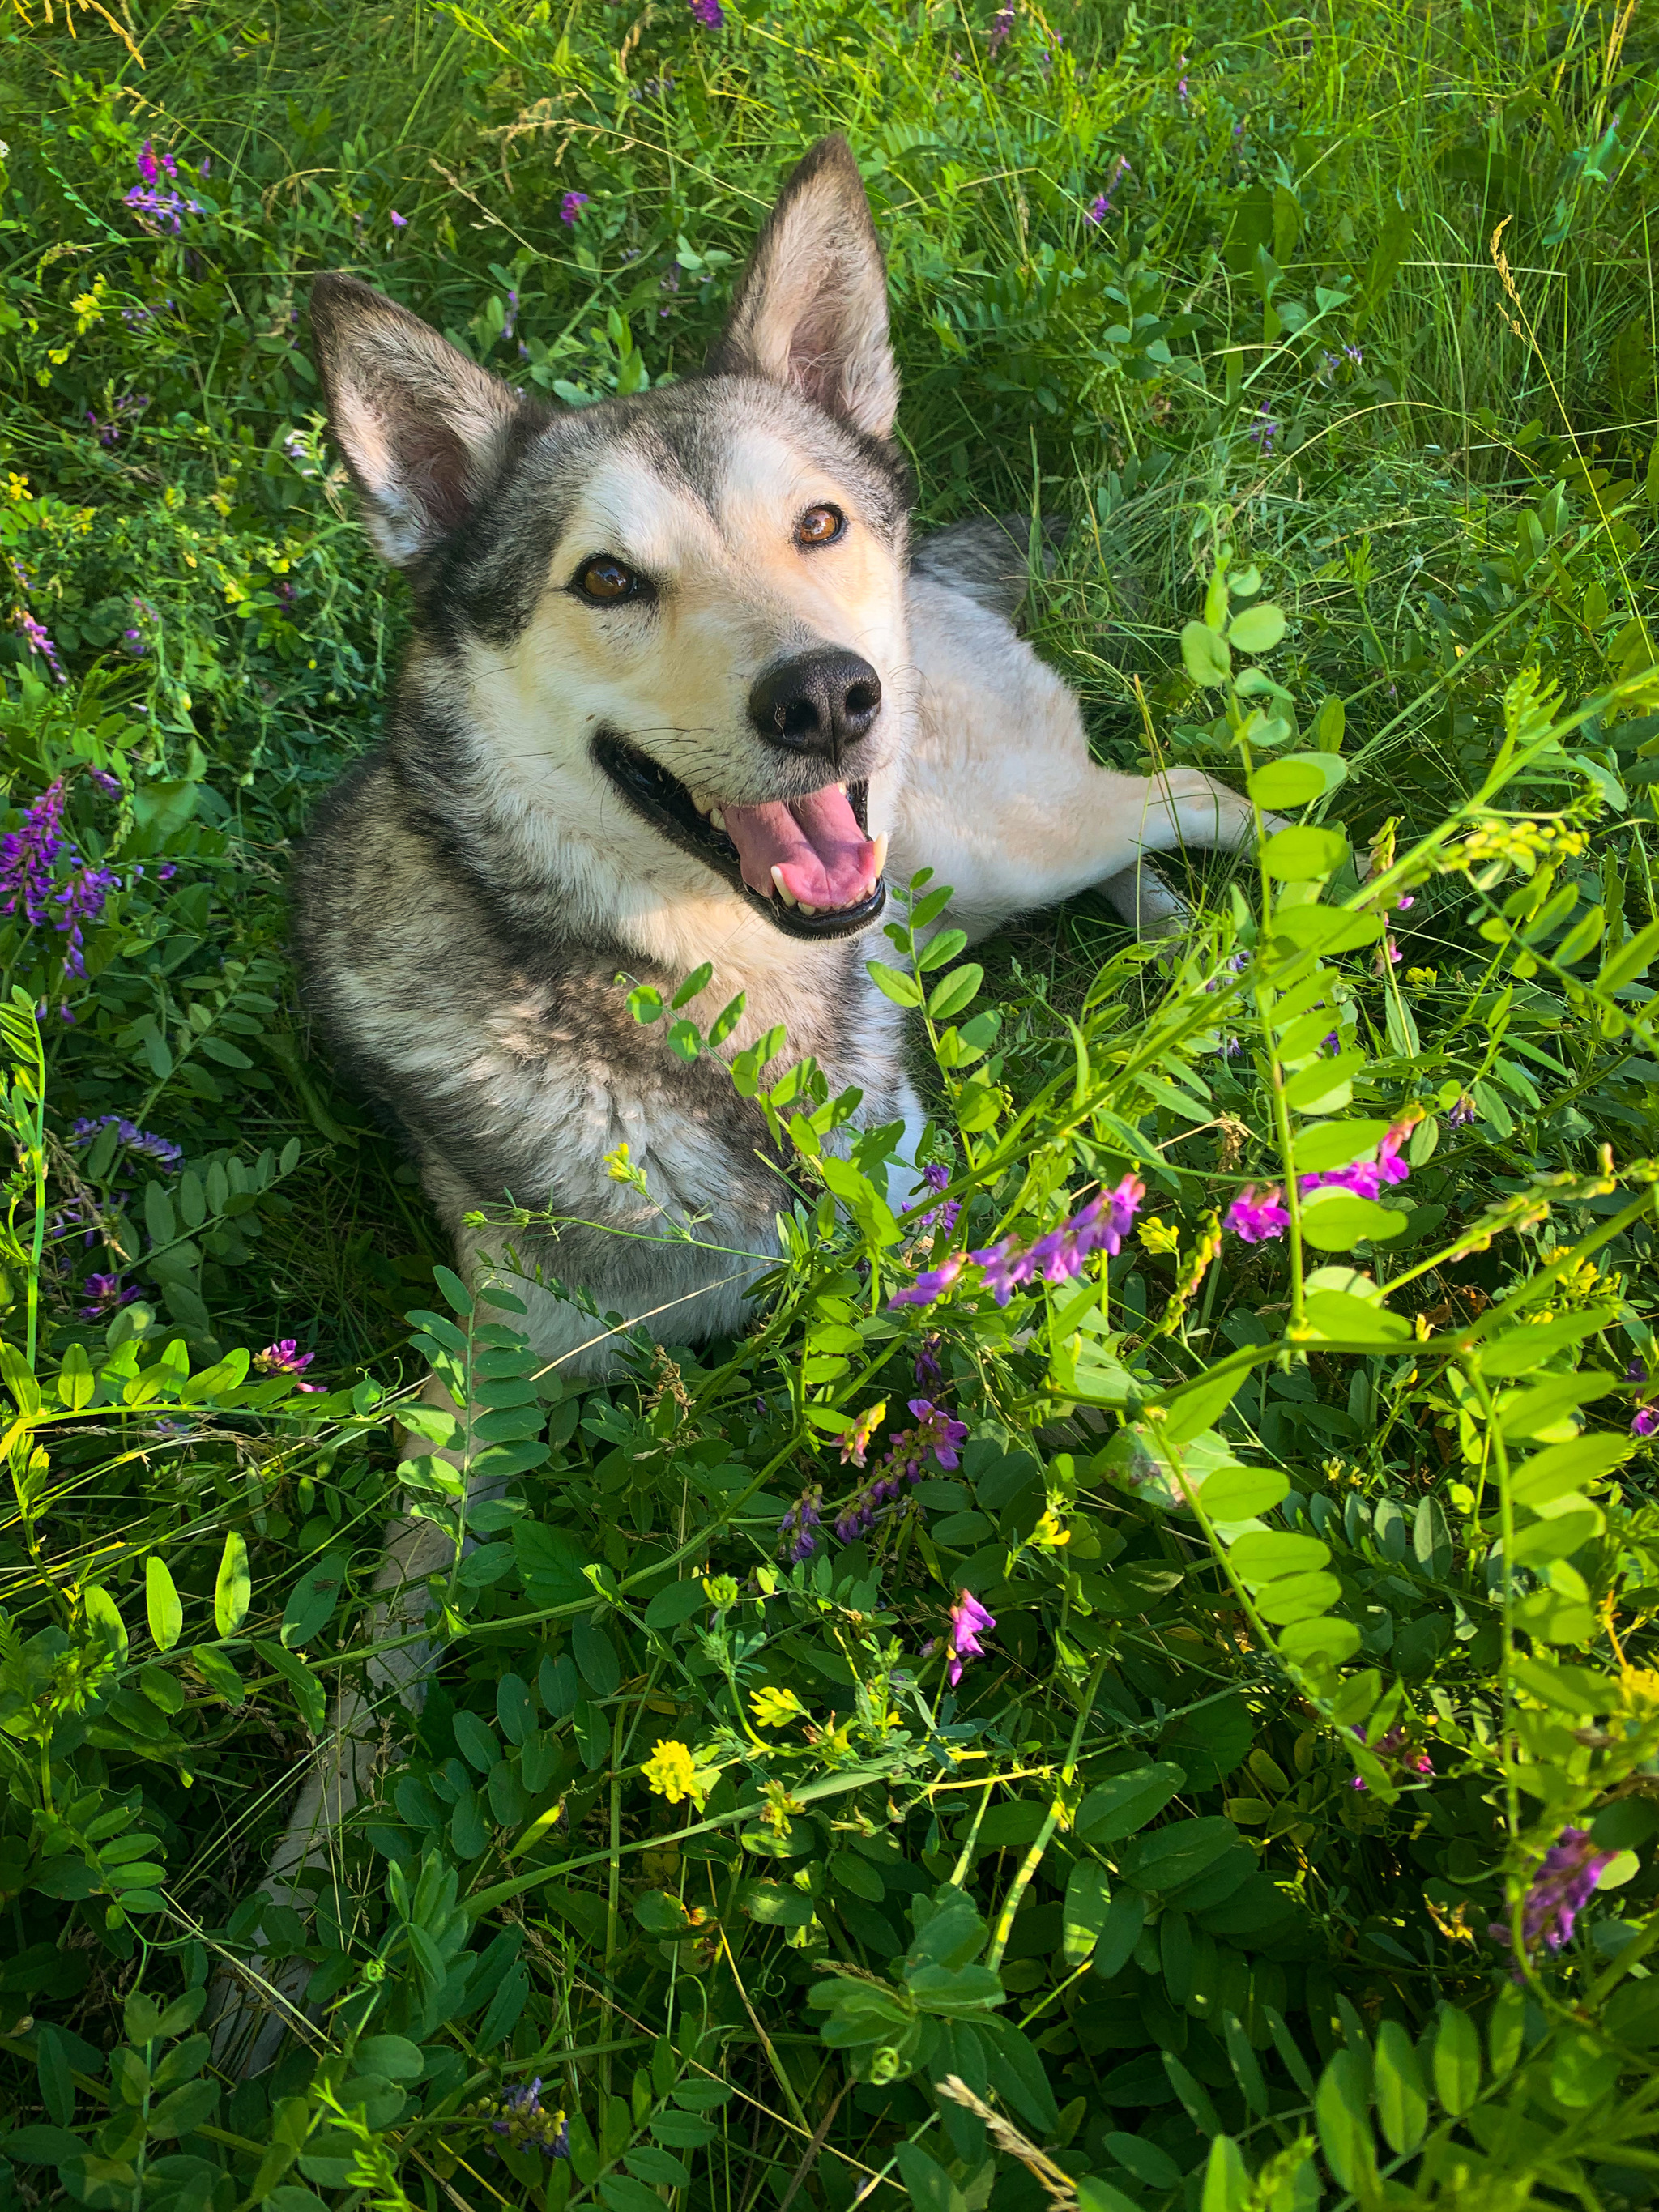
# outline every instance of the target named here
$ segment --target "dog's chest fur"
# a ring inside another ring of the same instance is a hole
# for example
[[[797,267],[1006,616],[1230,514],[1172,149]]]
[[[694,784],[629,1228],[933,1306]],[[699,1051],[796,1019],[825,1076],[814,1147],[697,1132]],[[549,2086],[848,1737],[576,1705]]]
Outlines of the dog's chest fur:
[[[636,1024],[624,1003],[632,985],[653,983],[667,1000],[698,959],[713,960],[715,977],[686,1011],[703,1028],[740,991],[746,1006],[726,1054],[782,1025],[788,1041],[769,1075],[811,1054],[835,1093],[852,1085],[864,1093],[856,1123],[866,1127],[903,1118],[908,1107],[899,1014],[869,981],[856,939],[809,945],[785,939],[726,897],[652,903],[647,884],[623,923],[584,927],[580,879],[534,883],[518,866],[502,881],[508,824],[485,821],[461,788],[440,819],[401,759],[395,724],[392,740],[331,793],[301,857],[296,882],[297,931],[308,1006],[342,1071],[407,1140],[453,1232],[464,1214],[515,1203],[597,1225],[565,1231],[553,1272],[599,1290],[644,1270],[652,1208],[606,1170],[605,1158],[624,1142],[668,1220],[704,1219],[710,1233],[748,1250],[775,1249],[769,1224],[790,1197],[761,1111],[706,1056],[687,1062],[667,1042],[670,1020]]]

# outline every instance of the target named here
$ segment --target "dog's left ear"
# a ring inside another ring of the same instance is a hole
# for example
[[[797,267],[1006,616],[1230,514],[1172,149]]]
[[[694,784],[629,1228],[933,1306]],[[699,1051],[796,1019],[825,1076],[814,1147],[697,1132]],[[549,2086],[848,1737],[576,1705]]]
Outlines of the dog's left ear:
[[[795,390],[869,436],[885,440],[896,417],[900,386],[890,345],[884,267],[864,188],[847,140],[838,135],[820,140],[792,173],[755,248],[726,325],[707,363],[710,373],[757,374]]]

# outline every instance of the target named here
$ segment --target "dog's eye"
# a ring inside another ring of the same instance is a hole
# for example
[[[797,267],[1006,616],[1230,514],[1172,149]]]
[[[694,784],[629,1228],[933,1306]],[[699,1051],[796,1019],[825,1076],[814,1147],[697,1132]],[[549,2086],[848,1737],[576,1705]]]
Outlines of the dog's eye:
[[[635,596],[641,587],[637,574],[611,556],[600,556],[586,563],[575,579],[575,587],[581,595],[598,604],[615,604]]]
[[[844,515],[835,507],[825,504],[811,507],[801,516],[795,527],[794,538],[797,544],[805,547],[817,547],[833,543],[843,534],[846,526]]]

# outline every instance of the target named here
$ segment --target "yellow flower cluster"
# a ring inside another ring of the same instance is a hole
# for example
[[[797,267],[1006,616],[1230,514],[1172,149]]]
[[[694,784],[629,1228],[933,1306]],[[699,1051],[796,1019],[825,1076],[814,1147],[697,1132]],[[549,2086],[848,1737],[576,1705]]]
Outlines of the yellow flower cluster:
[[[1449,869],[1462,872],[1496,860],[1530,872],[1540,860],[1556,860],[1583,854],[1588,843],[1587,833],[1554,822],[1533,819],[1504,820],[1493,818],[1480,823],[1463,844],[1449,852],[1446,865]]]

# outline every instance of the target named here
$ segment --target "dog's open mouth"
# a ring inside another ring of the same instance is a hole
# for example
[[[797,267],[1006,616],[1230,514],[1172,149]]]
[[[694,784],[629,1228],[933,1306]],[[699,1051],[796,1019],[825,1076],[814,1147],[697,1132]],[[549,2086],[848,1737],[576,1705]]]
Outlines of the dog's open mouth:
[[[712,794],[689,789],[641,750],[607,730],[594,740],[595,760],[636,813],[723,877],[785,933],[801,938],[834,938],[861,929],[881,913],[885,902],[884,867],[888,839],[870,840],[866,831],[867,783],[830,784],[803,799],[752,806],[724,805]]]

